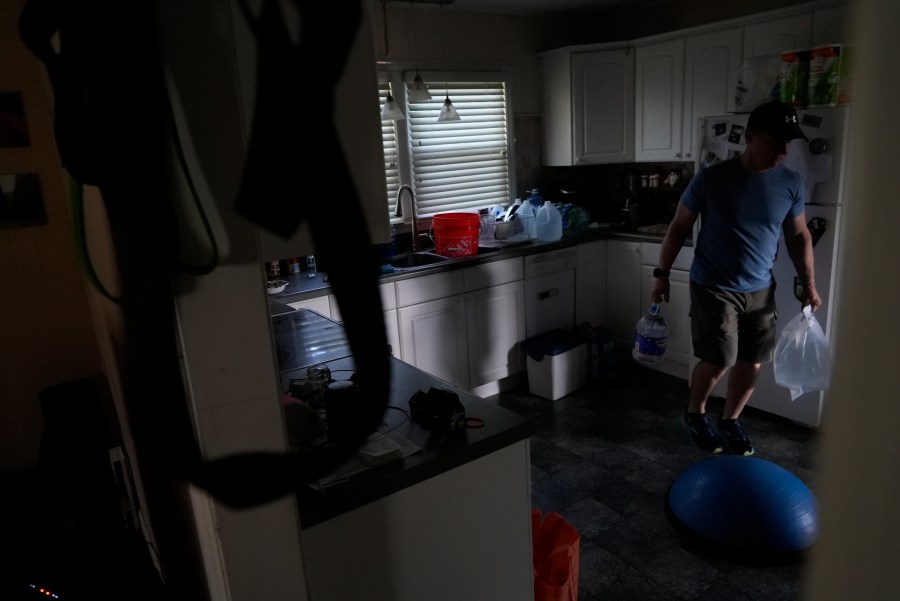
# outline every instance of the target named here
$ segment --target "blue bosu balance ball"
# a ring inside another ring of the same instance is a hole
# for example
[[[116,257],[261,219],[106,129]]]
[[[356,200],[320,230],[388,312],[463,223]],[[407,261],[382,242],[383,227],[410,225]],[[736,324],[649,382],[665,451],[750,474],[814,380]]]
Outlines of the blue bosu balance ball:
[[[818,504],[816,498],[802,481],[785,469],[763,459],[733,455],[710,457],[684,470],[669,488],[666,498],[667,512],[677,526],[703,541],[734,551],[754,555],[771,557],[796,555],[809,549],[816,540],[818,532]]]

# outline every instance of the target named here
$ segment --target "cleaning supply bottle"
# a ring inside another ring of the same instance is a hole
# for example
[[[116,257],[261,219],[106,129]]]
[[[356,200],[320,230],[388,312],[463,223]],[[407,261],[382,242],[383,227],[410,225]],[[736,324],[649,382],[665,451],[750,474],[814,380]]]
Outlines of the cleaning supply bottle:
[[[534,208],[536,213],[543,204],[544,200],[541,195],[538,188],[534,187],[529,195],[526,200],[530,202]]]
[[[665,357],[668,333],[669,328],[663,316],[659,314],[659,302],[653,302],[646,314],[639,319],[636,325],[636,331],[634,345],[632,353],[633,358],[640,363],[649,364],[659,363]]]
[[[561,239],[562,235],[562,217],[560,212],[549,200],[545,200],[543,204],[536,214],[536,236],[538,240],[545,241],[553,241]]]

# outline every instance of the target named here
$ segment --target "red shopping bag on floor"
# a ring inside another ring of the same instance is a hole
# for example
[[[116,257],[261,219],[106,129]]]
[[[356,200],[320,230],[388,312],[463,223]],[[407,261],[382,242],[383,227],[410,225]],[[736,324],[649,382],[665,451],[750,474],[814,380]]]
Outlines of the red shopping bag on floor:
[[[532,508],[533,575],[534,579],[535,601],[577,601],[578,591],[580,534],[557,513],[548,511],[542,515],[541,510]]]

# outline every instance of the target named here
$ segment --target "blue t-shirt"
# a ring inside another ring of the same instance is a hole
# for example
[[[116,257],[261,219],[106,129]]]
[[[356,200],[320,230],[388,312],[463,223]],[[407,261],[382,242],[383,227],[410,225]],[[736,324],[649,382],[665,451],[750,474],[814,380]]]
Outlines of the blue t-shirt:
[[[702,170],[693,177],[680,200],[685,207],[700,216],[700,227],[694,250],[694,258],[690,272],[691,280],[705,286],[740,292],[753,292],[770,286],[773,280],[772,270],[784,221],[804,213],[804,187],[800,175],[780,164],[762,174],[751,174],[736,157]]]

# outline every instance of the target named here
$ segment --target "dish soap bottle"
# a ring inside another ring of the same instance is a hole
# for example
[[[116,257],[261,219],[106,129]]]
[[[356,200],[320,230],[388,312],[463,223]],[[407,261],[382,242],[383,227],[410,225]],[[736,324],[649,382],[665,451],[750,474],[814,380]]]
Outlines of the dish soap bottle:
[[[653,302],[646,314],[639,319],[636,325],[636,331],[634,345],[632,353],[634,359],[640,363],[649,364],[656,364],[663,360],[666,351],[668,331],[668,326],[663,316],[659,314],[659,302]]]
[[[538,211],[536,217],[536,236],[538,240],[545,241],[553,241],[561,239],[562,235],[562,217],[560,212],[549,200],[545,200],[543,204]]]

